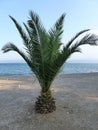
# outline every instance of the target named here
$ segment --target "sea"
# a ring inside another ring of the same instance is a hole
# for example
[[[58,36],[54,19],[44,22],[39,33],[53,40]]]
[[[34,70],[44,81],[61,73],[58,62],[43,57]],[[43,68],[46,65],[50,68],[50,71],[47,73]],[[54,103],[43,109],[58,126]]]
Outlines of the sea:
[[[34,75],[34,74],[30,69],[26,63],[0,63],[0,76],[18,76],[20,75],[25,76]],[[89,73],[98,72],[98,63],[65,63],[60,72],[60,74],[67,74],[82,73]]]

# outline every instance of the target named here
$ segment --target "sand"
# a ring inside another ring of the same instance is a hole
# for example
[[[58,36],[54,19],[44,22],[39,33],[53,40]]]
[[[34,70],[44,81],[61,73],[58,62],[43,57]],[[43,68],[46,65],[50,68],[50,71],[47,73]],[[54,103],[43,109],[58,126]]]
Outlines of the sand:
[[[16,76],[12,77],[8,76],[0,77],[0,130],[98,130],[98,73],[92,73],[88,74],[72,74],[64,75],[56,77],[56,78],[51,87],[52,93],[56,100],[56,104],[57,108],[55,112],[48,114],[39,114],[35,113],[34,106],[35,100],[36,102],[36,97],[38,96],[40,91],[40,87],[35,77],[27,76]]]

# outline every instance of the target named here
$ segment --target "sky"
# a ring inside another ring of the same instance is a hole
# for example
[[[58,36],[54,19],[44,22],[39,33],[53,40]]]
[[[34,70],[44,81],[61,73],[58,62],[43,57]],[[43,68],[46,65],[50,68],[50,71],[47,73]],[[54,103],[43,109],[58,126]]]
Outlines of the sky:
[[[64,31],[62,41],[65,44],[77,33],[82,30],[86,29],[90,29],[94,30],[95,33],[98,34],[98,0],[0,0],[0,63],[3,62],[23,62],[23,60],[18,54],[14,52],[10,52],[3,54],[1,50],[1,49],[6,43],[11,42],[12,42],[20,48],[22,49],[23,48],[23,44],[19,34],[16,28],[13,23],[9,17],[9,15],[13,16],[22,26],[24,21],[26,23],[28,19],[29,15],[29,11],[31,10],[37,13],[40,17],[43,24],[47,30],[53,26],[56,21],[61,15],[62,13],[66,13],[66,15],[64,23]],[[98,63],[98,46],[91,47],[91,46],[86,45],[82,47],[81,46],[82,53],[77,53],[72,55],[68,62],[83,62],[88,63],[86,62],[96,63],[94,62]]]

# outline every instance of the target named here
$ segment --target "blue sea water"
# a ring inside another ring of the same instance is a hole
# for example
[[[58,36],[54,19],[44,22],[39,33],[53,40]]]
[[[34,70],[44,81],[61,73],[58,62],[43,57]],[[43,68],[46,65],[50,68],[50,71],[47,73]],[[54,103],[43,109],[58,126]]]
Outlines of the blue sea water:
[[[16,76],[21,75],[31,75],[33,74],[30,69],[26,63],[0,63],[0,76],[13,76],[18,75]],[[64,65],[61,71],[61,74],[65,74],[80,73],[85,73],[98,72],[98,63],[94,64],[95,63],[91,64],[93,63],[68,63],[64,64]]]

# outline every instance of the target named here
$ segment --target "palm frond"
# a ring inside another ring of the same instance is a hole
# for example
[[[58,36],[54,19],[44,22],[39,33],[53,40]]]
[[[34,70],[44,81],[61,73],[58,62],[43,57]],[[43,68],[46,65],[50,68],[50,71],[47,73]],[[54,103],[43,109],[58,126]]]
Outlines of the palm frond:
[[[40,19],[38,15],[34,12],[30,11],[30,20],[28,20],[28,23],[29,29],[31,33],[32,37],[32,41],[36,41],[36,43],[41,44],[39,46],[40,48],[42,57],[45,56],[46,48],[47,48],[46,45],[47,47],[48,35],[43,25],[42,24]]]
[[[69,48],[72,43],[82,34],[86,32],[90,31],[90,29],[85,29],[87,30],[83,30],[76,34],[66,45],[67,48]]]
[[[45,36],[46,32],[46,31],[42,24],[40,19],[38,15],[34,12],[30,11],[29,15],[30,13],[30,20],[28,20],[29,31],[30,30],[32,34],[32,37],[34,34],[34,37],[32,38],[36,38],[35,41],[38,40],[38,43],[41,44],[42,44],[41,41],[43,40],[40,40],[44,37],[42,37],[43,33]],[[37,37],[35,37],[35,36],[36,36]]]
[[[30,38],[31,40],[32,38],[32,36],[29,28],[23,21],[23,24],[26,29],[26,31],[27,31]]]
[[[42,23],[38,14],[36,14],[36,13],[31,11],[29,12],[30,18],[31,21],[33,21],[34,24],[31,25],[29,24],[29,20],[28,21],[29,26],[33,29],[33,26],[32,25],[34,25],[35,26],[36,25],[36,27],[38,30],[42,32],[45,32],[46,30],[45,29],[44,26],[42,25]],[[34,24],[36,24],[34,25]]]
[[[66,14],[62,14],[58,20],[56,22],[54,26],[54,27],[53,31],[54,29],[57,34],[58,32],[58,35],[61,35],[63,32],[63,26],[65,15]]]
[[[30,60],[20,49],[16,47],[17,46],[12,43],[9,43],[5,45],[5,47],[4,45],[2,49],[3,53],[9,52],[10,51],[14,51],[21,55],[26,62],[30,64]]]
[[[76,41],[76,43],[71,46],[68,47],[68,46],[63,47],[62,51],[60,52],[58,56],[55,60],[54,64],[52,64],[52,66],[54,69],[52,72],[53,76],[52,74],[52,77],[56,77],[55,76],[59,71],[60,69],[66,61],[73,53],[77,52],[81,52],[80,47],[82,45],[97,45],[98,37],[98,36],[97,36],[94,34],[88,34],[84,36],[80,41]]]
[[[66,14],[62,14],[61,16],[56,22],[53,28],[52,27],[50,31],[49,29],[49,48],[48,52],[50,52],[49,56],[50,56],[49,60],[48,58],[49,62],[53,62],[55,58],[56,58],[59,53],[60,49],[61,44],[62,46],[61,42],[61,38],[63,31],[63,26],[65,15]]]
[[[86,44],[91,45],[97,45],[98,37],[97,35],[93,34],[87,34],[78,42],[77,43],[77,47],[83,45],[88,45]]]
[[[81,40],[77,41],[75,42],[77,43],[73,43],[75,44],[70,47],[70,48],[73,53],[76,52],[81,52],[80,48],[78,48],[82,45],[93,45],[91,46],[97,45],[98,37],[97,35],[93,34],[86,34]]]
[[[56,37],[61,38],[61,34],[63,33],[63,26],[65,15],[66,14],[62,14],[60,18],[58,19],[53,27],[53,29],[52,27],[49,31],[50,39],[56,40],[54,39],[58,38]]]
[[[38,70],[36,64],[35,65],[30,56],[31,55],[27,55],[13,44],[14,43],[9,43],[5,45],[2,49],[3,53],[9,52],[10,51],[14,51],[18,53],[26,62],[31,69],[37,77],[39,80],[38,75],[39,71]]]
[[[9,16],[14,23],[17,29],[20,34],[24,44],[25,44],[25,45],[27,48],[30,40],[29,38],[20,25],[12,16]]]

